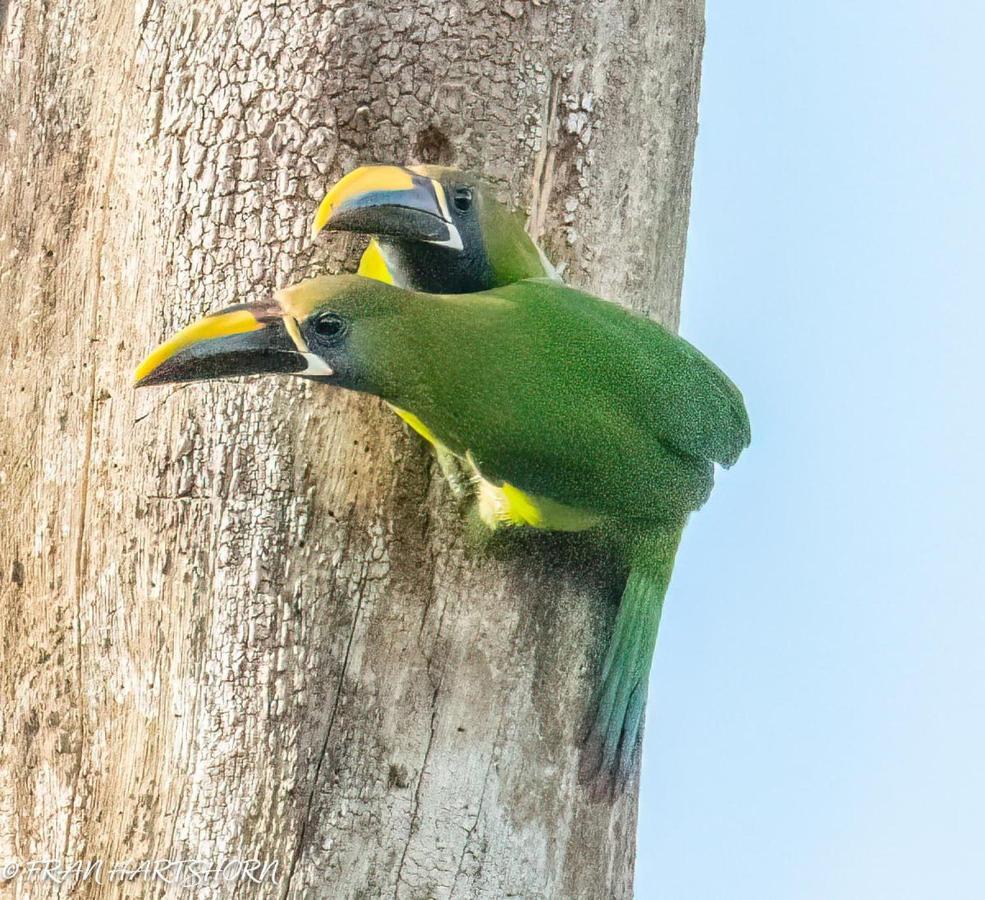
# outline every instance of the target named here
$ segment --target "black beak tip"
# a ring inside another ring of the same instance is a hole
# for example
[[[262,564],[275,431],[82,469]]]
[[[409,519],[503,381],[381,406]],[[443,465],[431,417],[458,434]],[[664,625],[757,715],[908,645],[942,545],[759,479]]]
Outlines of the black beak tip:
[[[134,381],[133,387],[137,389],[165,384],[171,382],[166,373],[162,374],[160,371],[163,366],[159,366],[157,369],[145,376]]]

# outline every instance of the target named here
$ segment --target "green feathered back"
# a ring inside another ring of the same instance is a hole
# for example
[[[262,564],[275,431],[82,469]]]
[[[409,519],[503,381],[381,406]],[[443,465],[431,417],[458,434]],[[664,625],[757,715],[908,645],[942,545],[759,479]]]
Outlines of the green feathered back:
[[[347,290],[325,304],[349,315],[353,322],[349,343],[363,367],[363,388],[416,415],[456,454],[470,454],[485,477],[617,521],[681,522],[706,500],[713,484],[713,462],[730,465],[749,442],[749,424],[739,391],[704,355],[660,325],[605,301],[541,278],[471,295],[418,295],[383,285],[359,285],[360,300]]]

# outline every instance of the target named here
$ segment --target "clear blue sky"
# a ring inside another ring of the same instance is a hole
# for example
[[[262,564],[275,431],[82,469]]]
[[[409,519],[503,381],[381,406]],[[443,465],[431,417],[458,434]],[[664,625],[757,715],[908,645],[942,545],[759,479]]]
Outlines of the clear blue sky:
[[[978,2],[710,2],[681,332],[722,365],[744,391],[753,422],[753,445],[688,526],[669,595],[652,674],[641,797],[637,890],[640,900],[979,900],[985,896],[985,464],[985,275],[985,4]]]

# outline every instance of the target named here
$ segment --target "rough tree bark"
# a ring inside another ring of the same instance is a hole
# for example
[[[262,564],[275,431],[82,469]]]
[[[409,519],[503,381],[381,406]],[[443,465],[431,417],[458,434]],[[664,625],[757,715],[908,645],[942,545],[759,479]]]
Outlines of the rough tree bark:
[[[329,183],[360,161],[440,161],[482,171],[531,214],[530,227],[571,282],[629,302],[674,326],[682,272],[703,32],[702,0],[451,0],[431,5],[395,0],[215,0],[197,5],[170,0],[0,0],[0,332],[3,336],[0,456],[2,591],[0,602],[0,860],[258,857],[278,862],[278,884],[213,885],[202,895],[374,897],[623,897],[631,894],[636,817],[635,785],[615,805],[591,804],[576,781],[577,741],[617,587],[576,539],[515,537],[488,553],[476,552],[425,448],[374,401],[285,378],[135,393],[133,366],[154,343],[206,310],[267,295],[275,285],[351,263],[357,241],[308,241],[309,216]],[[116,896],[121,887],[90,882],[46,887],[52,895]],[[142,881],[129,895],[178,895],[178,888]],[[21,896],[42,895],[22,874],[8,885]]]

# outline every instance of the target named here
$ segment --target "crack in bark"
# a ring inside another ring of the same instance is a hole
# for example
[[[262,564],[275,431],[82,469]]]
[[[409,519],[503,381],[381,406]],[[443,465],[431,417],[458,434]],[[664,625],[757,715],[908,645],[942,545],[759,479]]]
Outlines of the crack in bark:
[[[89,408],[86,421],[80,490],[80,505],[78,525],[78,533],[73,556],[73,571],[75,607],[77,699],[80,731],[77,747],[70,799],[66,820],[65,836],[62,849],[62,859],[68,859],[75,805],[77,801],[87,735],[83,673],[82,624],[82,580],[86,551],[84,539],[88,509],[88,500],[93,432],[93,422],[96,410],[95,397],[95,365],[90,374]]]
[[[70,800],[66,818],[66,831],[63,846],[63,860],[68,858],[75,808],[78,798],[85,748],[88,736],[87,731],[83,669],[83,621],[82,601],[87,555],[85,536],[88,518],[94,424],[97,409],[96,390],[96,366],[94,360],[90,360],[91,367],[81,469],[78,529],[72,564],[76,627],[76,672],[79,733]],[[88,327],[88,342],[90,346],[96,341],[100,290],[102,282],[102,250],[105,240],[110,189],[118,150],[119,126],[113,128],[107,165],[99,232],[94,247],[95,260],[92,270],[94,285]]]
[[[528,231],[535,241],[540,242],[544,234],[546,217],[550,196],[553,186],[553,174],[551,164],[554,153],[554,137],[556,117],[555,113],[559,97],[559,78],[550,70],[548,76],[548,87],[542,120],[541,144],[534,163],[531,191],[531,212],[528,224]]]
[[[284,899],[288,898],[296,870],[304,849],[304,843],[311,816],[330,737],[341,700],[351,651],[359,620],[366,580],[366,570],[360,580],[357,603],[340,673],[336,695],[326,728],[315,769],[311,787],[301,821],[298,839],[285,884]],[[343,555],[347,552],[351,538],[351,528],[346,530],[345,537],[341,548]],[[330,599],[334,599],[335,591],[330,592]]]
[[[487,790],[489,779],[496,757],[496,753],[500,744],[500,737],[502,730],[503,716],[502,712],[498,718],[496,735],[490,753],[490,759],[485,771],[475,817],[466,834],[461,853],[458,861],[450,895],[453,900],[457,896],[456,891],[459,879],[462,873],[465,856],[468,852],[470,842],[478,827]]]
[[[438,711],[438,697],[443,679],[444,669],[438,682],[434,687],[432,697],[432,713],[430,721],[430,731],[415,789],[414,798],[408,835],[402,851],[396,874],[393,900],[397,900],[399,890],[401,883],[403,869],[410,846],[419,827],[419,816],[422,784],[427,767],[435,737]]]

